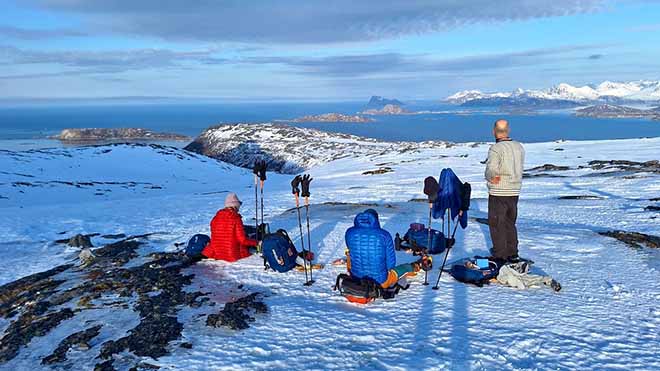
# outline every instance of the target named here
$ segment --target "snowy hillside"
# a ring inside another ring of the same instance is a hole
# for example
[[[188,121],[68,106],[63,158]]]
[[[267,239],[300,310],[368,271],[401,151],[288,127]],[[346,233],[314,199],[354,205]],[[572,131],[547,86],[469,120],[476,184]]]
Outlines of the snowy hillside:
[[[367,306],[351,304],[332,290],[336,275],[345,269],[329,265],[313,274],[317,283],[306,289],[303,272],[276,273],[266,271],[256,255],[234,264],[217,261],[190,262],[175,253],[191,235],[208,232],[208,224],[229,190],[245,201],[241,211],[248,225],[254,212],[252,172],[170,147],[122,145],[19,152],[0,151],[0,261],[0,361],[0,369],[17,370],[57,369],[155,369],[167,370],[252,369],[331,369],[344,370],[453,369],[457,370],[660,369],[657,350],[660,346],[660,252],[645,246],[634,248],[598,232],[617,230],[660,236],[658,207],[660,202],[660,165],[657,161],[660,138],[614,141],[527,143],[526,171],[518,221],[521,254],[564,285],[560,294],[542,289],[523,291],[496,285],[480,288],[459,283],[444,273],[437,291],[421,285],[422,277],[411,280],[411,287],[390,301],[378,301]],[[448,166],[474,187],[468,229],[459,231],[449,261],[477,254],[488,254],[489,229],[474,219],[487,217],[487,193],[482,178],[488,144],[422,145],[407,151],[383,150],[393,145],[347,138],[351,155],[344,158],[321,157],[317,164],[310,163],[312,247],[320,263],[327,264],[344,255],[344,234],[356,213],[372,206],[380,213],[382,226],[391,232],[404,232],[410,222],[426,222],[428,209],[422,195],[422,180]],[[265,215],[272,228],[285,228],[298,246],[298,227],[287,175],[270,174],[265,187]],[[239,331],[207,325],[230,301],[257,292],[268,310],[255,303],[248,329]],[[98,260],[92,266],[78,267],[78,249],[54,242],[78,233],[91,234]],[[16,279],[58,266],[55,270],[12,283]],[[397,262],[413,261],[414,257],[398,251]],[[430,279],[436,279],[441,257],[437,255]],[[126,239],[121,235],[152,235]]]
[[[448,143],[440,142],[427,142],[423,143],[407,142],[384,142],[373,139],[338,133],[331,133],[313,129],[271,124],[228,124],[210,128],[206,130],[190,144],[185,149],[209,156],[238,166],[250,168],[256,159],[263,159],[267,161],[269,170],[290,174],[294,174],[317,165],[327,163],[336,159],[378,155],[388,153],[402,153],[418,150],[422,148],[445,147]]]
[[[479,101],[504,100],[514,103],[521,100],[530,99],[565,101],[580,103],[600,101],[631,102],[638,101],[649,102],[660,101],[660,81],[648,81],[616,82],[606,81],[596,85],[578,87],[563,83],[544,90],[529,90],[517,89],[511,92],[505,92],[485,93],[478,90],[469,90],[458,92],[446,98],[449,103],[462,104],[473,101]]]

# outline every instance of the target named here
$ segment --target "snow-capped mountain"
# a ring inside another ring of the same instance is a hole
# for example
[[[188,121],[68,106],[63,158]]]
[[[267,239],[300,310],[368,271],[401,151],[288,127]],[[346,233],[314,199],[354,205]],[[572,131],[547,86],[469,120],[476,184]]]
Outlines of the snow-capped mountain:
[[[600,101],[605,102],[647,102],[660,101],[660,81],[648,81],[616,82],[606,81],[596,85],[589,85],[578,87],[563,83],[544,90],[531,90],[517,89],[511,92],[503,92],[485,93],[478,90],[469,90],[458,92],[446,98],[447,102],[458,104],[472,103],[470,104],[509,104],[516,105],[527,100],[539,100],[572,102],[578,105],[592,103]]]

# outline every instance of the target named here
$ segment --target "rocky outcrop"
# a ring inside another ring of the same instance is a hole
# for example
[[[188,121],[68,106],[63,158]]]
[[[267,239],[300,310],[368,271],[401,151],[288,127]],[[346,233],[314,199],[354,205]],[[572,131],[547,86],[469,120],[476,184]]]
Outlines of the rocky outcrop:
[[[262,295],[258,293],[254,293],[225,304],[224,308],[217,314],[212,314],[207,317],[207,326],[214,327],[227,327],[234,330],[241,330],[249,328],[249,322],[255,322],[254,314],[264,314],[268,312],[268,308],[261,300]]]
[[[189,137],[177,134],[156,132],[140,128],[82,128],[80,129],[63,129],[59,135],[53,137],[53,139],[57,139],[64,142],[94,142],[103,141],[126,140],[189,140]]]
[[[611,118],[647,118],[660,120],[660,112],[652,109],[640,109],[622,106],[607,104],[601,104],[579,109],[575,111],[575,116],[582,117]]]
[[[339,113],[325,113],[327,114],[313,115],[309,115],[300,117],[293,120],[291,122],[303,123],[304,122],[326,122],[330,123],[335,122],[342,122],[363,123],[374,122],[374,119],[358,115],[347,115]]]
[[[638,248],[642,248],[644,246],[651,248],[660,248],[660,237],[636,232],[612,231],[607,231],[605,232],[599,232],[599,234],[605,236],[613,238],[625,243],[632,247]]]
[[[184,324],[179,321],[178,312],[185,306],[198,308],[211,300],[202,293],[185,290],[192,283],[193,275],[184,274],[184,270],[195,262],[182,253],[156,253],[140,257],[139,248],[147,242],[148,235],[127,238],[93,250],[95,257],[90,263],[84,266],[65,265],[0,286],[0,316],[6,319],[14,318],[0,338],[0,365],[16,357],[24,346],[28,345],[37,337],[49,336],[49,340],[59,344],[53,353],[42,359],[43,364],[57,364],[65,361],[67,353],[72,347],[89,353],[88,360],[98,359],[96,369],[114,369],[115,355],[121,354],[122,368],[128,362],[139,368],[143,357],[157,358],[169,354],[172,342],[180,339]],[[107,333],[103,341],[90,347],[90,340],[96,338],[105,324],[113,322],[112,318],[84,316],[85,321],[77,320],[79,314],[85,310],[112,308],[113,317],[120,310],[133,310],[139,317],[139,324],[133,328],[119,329],[115,338],[108,339]],[[55,330],[65,321],[80,323],[80,328],[68,335]],[[242,304],[234,304],[241,308],[252,308],[260,312],[265,311],[265,304],[247,300]]]
[[[387,142],[347,134],[331,133],[313,129],[266,123],[262,124],[230,124],[213,127],[206,130],[184,149],[246,168],[251,168],[256,160],[265,160],[268,165],[268,170],[282,173],[293,174],[301,172],[308,168],[342,158],[360,157],[387,154],[402,153],[436,147],[448,147],[448,142]]]
[[[369,101],[366,107],[366,109],[381,109],[387,105],[391,105],[402,106],[404,105],[404,103],[396,99],[390,99],[379,96],[372,96]]]

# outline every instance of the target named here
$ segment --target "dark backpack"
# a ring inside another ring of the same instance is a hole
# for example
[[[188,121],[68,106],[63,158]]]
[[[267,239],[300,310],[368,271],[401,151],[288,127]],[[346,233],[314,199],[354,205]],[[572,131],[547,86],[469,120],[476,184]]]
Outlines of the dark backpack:
[[[293,243],[285,230],[279,229],[274,233],[266,234],[262,241],[262,252],[264,260],[264,265],[273,269],[281,273],[286,272],[292,269],[296,266],[296,260],[298,253]]]
[[[210,236],[203,234],[196,234],[189,240],[187,245],[184,251],[186,255],[192,258],[197,258],[202,256],[202,251],[207,245],[210,241]]]
[[[491,259],[477,256],[473,258],[469,258],[461,260],[452,265],[449,271],[450,275],[458,281],[465,283],[473,284],[480,287],[488,283],[491,279],[496,278],[499,273],[500,265]],[[489,267],[487,268],[480,268],[476,266],[476,259],[488,259]],[[466,264],[471,266],[469,268]]]
[[[446,240],[443,233],[434,229],[431,229],[431,246],[428,248],[428,229],[426,228],[421,229],[413,227],[414,222],[406,233],[403,238],[409,245],[422,248],[426,248],[428,254],[440,254],[446,249]]]
[[[338,290],[340,294],[348,299],[349,301],[364,304],[368,303],[378,298],[391,299],[395,297],[401,289],[408,289],[397,283],[393,288],[384,289],[379,283],[369,277],[357,278],[345,273],[342,273],[337,276],[336,283],[333,290]]]

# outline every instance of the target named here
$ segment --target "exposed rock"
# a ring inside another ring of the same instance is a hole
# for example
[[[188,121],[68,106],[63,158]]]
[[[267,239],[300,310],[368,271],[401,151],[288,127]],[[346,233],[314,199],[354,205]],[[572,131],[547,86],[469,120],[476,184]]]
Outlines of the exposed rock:
[[[216,327],[227,327],[234,330],[241,330],[249,328],[248,322],[255,322],[254,313],[268,313],[267,305],[261,301],[261,294],[254,293],[247,296],[225,304],[224,308],[217,314],[212,314],[207,317],[207,326]]]
[[[117,239],[126,238],[126,235],[122,233],[118,233],[120,234],[110,234],[102,235],[101,237],[105,239]]]
[[[565,196],[561,196],[557,198],[560,200],[600,200],[604,199],[604,197],[592,195],[569,195]]]
[[[614,238],[631,246],[637,248],[642,248],[644,245],[650,248],[660,248],[660,237],[645,234],[636,232],[612,231],[608,231],[606,232],[599,232],[600,235],[606,236]]]
[[[650,206],[645,207],[644,211],[660,211],[660,206],[648,205]]]
[[[111,140],[189,140],[189,137],[177,134],[167,133],[160,133],[141,128],[83,128],[81,129],[63,129],[59,135],[52,138],[67,142],[91,142]]]
[[[412,113],[402,108],[401,106],[393,104],[388,104],[379,109],[367,109],[360,113],[367,115],[396,115],[409,114]]]
[[[366,107],[366,109],[380,109],[386,106],[387,105],[393,105],[402,106],[405,104],[404,103],[396,99],[390,99],[379,96],[372,96],[369,101]]]
[[[379,169],[375,170],[366,171],[361,174],[363,175],[376,175],[388,173],[394,171],[392,168],[388,167],[380,167]]]
[[[546,164],[525,170],[526,171],[565,171],[570,170],[570,167],[566,166],[561,166],[550,164]]]
[[[102,327],[102,325],[97,325],[83,331],[77,332],[68,336],[62,340],[52,354],[42,359],[42,364],[50,364],[62,362],[67,359],[66,354],[72,347],[77,346],[86,349],[90,348],[88,342],[99,334]]]
[[[588,165],[595,170],[615,170],[632,173],[645,172],[656,173],[660,173],[660,161],[656,160],[653,160],[645,162],[639,162],[624,160],[596,160],[588,162]]]
[[[576,110],[575,112],[575,116],[582,117],[613,118],[647,118],[656,119],[660,117],[660,113],[652,109],[640,109],[623,106],[608,104],[600,104]]]
[[[68,244],[68,245],[72,247],[89,248],[93,247],[93,245],[91,241],[90,236],[88,235],[77,234],[69,239]]]

